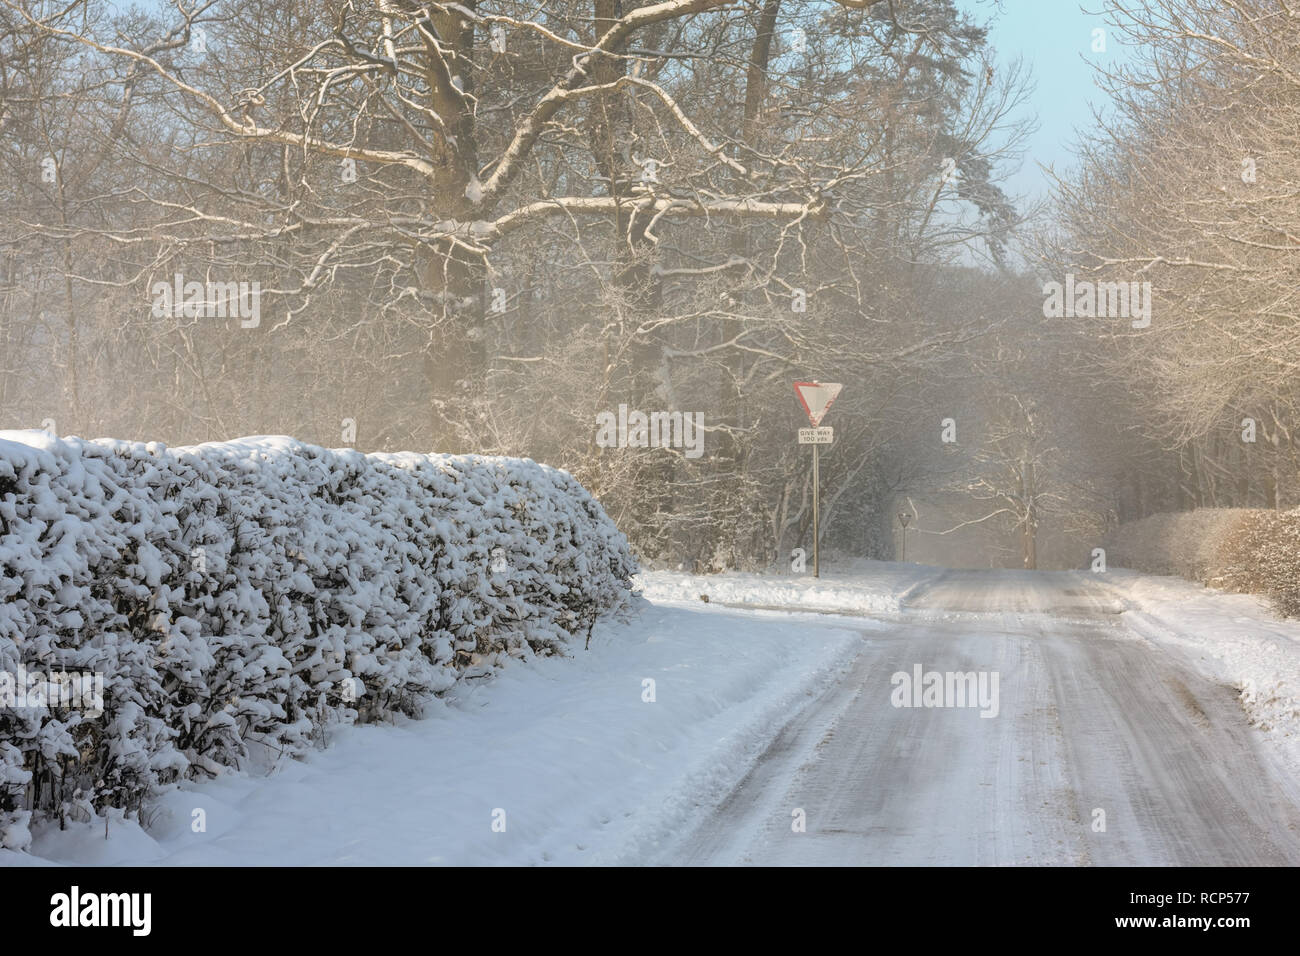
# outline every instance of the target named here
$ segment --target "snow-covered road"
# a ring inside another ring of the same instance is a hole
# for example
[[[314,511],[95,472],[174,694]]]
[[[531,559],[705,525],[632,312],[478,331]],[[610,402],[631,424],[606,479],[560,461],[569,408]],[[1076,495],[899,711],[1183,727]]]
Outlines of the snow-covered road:
[[[1248,726],[1235,690],[1198,674],[1177,649],[1148,642],[1120,622],[1124,604],[1088,575],[962,571],[946,573],[911,594],[895,627],[868,634],[848,676],[783,729],[744,781],[693,831],[659,857],[659,862],[707,864],[960,864],[1228,865],[1300,863],[1300,805],[1296,785],[1261,748],[1258,732]],[[997,673],[1000,698],[997,717],[986,720],[976,707],[894,707],[891,674],[912,673],[918,663],[925,671]]]

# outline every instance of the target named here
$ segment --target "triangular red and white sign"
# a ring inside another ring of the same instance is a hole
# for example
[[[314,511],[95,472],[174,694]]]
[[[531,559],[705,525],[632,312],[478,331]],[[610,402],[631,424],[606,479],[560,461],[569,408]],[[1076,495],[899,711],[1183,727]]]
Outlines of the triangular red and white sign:
[[[806,412],[813,427],[818,427],[829,408],[842,389],[842,385],[837,383],[795,382],[794,387],[797,395]]]

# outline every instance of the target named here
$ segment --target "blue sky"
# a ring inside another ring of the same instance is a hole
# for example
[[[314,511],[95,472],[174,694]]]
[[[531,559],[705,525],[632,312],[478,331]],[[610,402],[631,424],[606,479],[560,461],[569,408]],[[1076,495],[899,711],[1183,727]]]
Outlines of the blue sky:
[[[1092,124],[1091,104],[1104,105],[1107,97],[1094,83],[1093,72],[1083,57],[1100,61],[1125,55],[1113,30],[1107,28],[1106,53],[1092,53],[1093,29],[1107,26],[1099,13],[1085,13],[1078,0],[958,0],[958,5],[980,22],[991,23],[990,42],[1000,63],[1008,64],[1021,56],[1030,67],[1036,88],[1025,109],[1038,116],[1039,130],[1028,141],[1022,169],[1007,183],[1011,194],[1045,194],[1048,183],[1036,164],[1055,165],[1060,172],[1071,164],[1070,144],[1076,139],[1075,130]],[[1087,0],[1087,8],[1099,12],[1100,0]]]

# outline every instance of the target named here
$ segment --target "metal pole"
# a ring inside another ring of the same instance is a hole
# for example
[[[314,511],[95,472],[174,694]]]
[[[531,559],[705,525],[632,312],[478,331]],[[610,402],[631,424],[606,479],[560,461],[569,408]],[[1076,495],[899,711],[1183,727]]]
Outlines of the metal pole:
[[[907,527],[904,523],[902,527],[902,539],[901,558],[901,562],[906,563],[906,539]]]
[[[819,577],[819,444],[813,444],[814,523],[814,578]]]

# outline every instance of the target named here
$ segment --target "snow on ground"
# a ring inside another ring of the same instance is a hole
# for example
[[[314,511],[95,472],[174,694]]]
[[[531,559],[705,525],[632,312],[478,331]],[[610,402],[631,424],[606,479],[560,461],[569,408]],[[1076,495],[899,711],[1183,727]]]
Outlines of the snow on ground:
[[[672,571],[643,571],[634,577],[634,582],[650,600],[661,603],[702,605],[701,596],[707,596],[710,603],[771,608],[786,607],[815,612],[877,614],[898,612],[907,595],[942,572],[942,568],[861,559],[828,561],[823,564],[821,578],[812,577],[809,557],[809,573],[778,575],[735,572],[715,575],[693,575]]]
[[[1292,776],[1300,779],[1300,621],[1278,619],[1263,598],[1254,595],[1230,594],[1174,577],[1144,575],[1121,569],[1094,576],[1115,590],[1126,606],[1121,621],[1147,639],[1180,647],[1203,673],[1239,689],[1242,705],[1252,724],[1267,732],[1266,736]]]
[[[171,792],[160,803],[146,832],[133,822],[112,822],[106,841],[103,821],[35,831],[31,858],[0,850],[0,864],[45,861],[102,864],[226,865],[299,864],[573,864],[637,862],[685,827],[699,809],[721,800],[756,760],[774,733],[846,670],[862,641],[862,632],[886,626],[878,622],[803,618],[793,627],[789,615],[708,607],[677,608],[639,601],[626,623],[606,622],[597,628],[589,652],[575,646],[571,657],[513,661],[489,680],[464,682],[425,720],[339,729],[327,749],[285,762],[270,779],[234,774]],[[206,811],[206,833],[192,832],[195,808]],[[493,832],[494,810],[505,811],[505,832]],[[654,679],[654,703],[644,701],[646,679]]]

